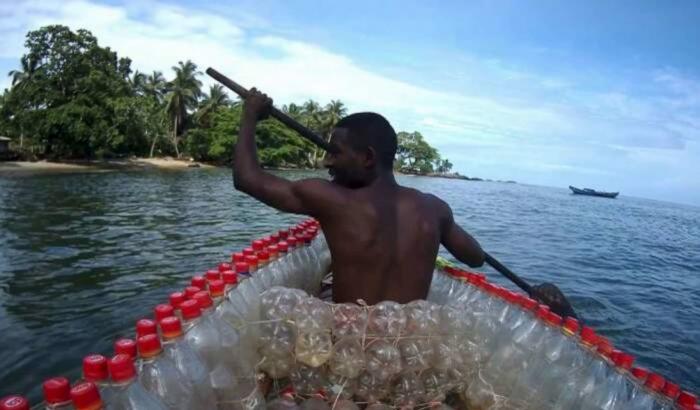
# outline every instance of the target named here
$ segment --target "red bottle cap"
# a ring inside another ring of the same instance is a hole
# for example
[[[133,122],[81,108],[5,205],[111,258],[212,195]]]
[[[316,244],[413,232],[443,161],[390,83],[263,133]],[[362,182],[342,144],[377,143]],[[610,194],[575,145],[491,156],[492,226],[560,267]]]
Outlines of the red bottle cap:
[[[664,378],[660,375],[655,373],[650,373],[647,378],[645,384],[647,387],[654,391],[660,391],[663,387],[665,383],[665,382]]]
[[[286,230],[280,230],[278,233],[281,240],[284,240],[288,238],[289,232]]]
[[[244,257],[245,256],[255,255],[255,251],[252,247],[249,247],[244,249],[243,250]]]
[[[166,317],[173,316],[174,314],[174,309],[171,305],[167,304],[158,304],[154,309],[154,316],[157,322],[158,321],[159,321]]]
[[[155,333],[157,334],[157,326],[155,321],[148,319],[139,319],[136,324],[136,333],[137,337]]]
[[[273,243],[277,243],[279,242],[281,238],[279,233],[274,233],[270,235],[270,237]]]
[[[693,408],[697,402],[697,398],[694,394],[684,391],[679,394],[677,401],[677,404],[684,410],[693,410]]]
[[[581,340],[585,343],[590,345],[594,345],[596,343],[597,337],[594,329],[590,327],[586,326],[583,326],[581,330]]]
[[[286,241],[282,241],[277,244],[279,252],[287,252],[289,247],[289,245]]]
[[[189,286],[185,288],[184,292],[187,298],[187,299],[191,299],[195,293],[202,291],[202,288],[194,286]]]
[[[294,236],[289,236],[286,240],[287,244],[288,242],[289,247],[293,247],[292,248],[296,246],[298,241],[297,240]]]
[[[47,404],[56,404],[70,401],[70,383],[68,379],[64,377],[55,377],[44,381],[43,386],[44,399]]]
[[[633,355],[627,353],[621,352],[619,352],[615,357],[614,359],[613,359],[616,366],[622,368],[629,370],[632,366],[634,362],[635,358]]]
[[[232,254],[231,261],[232,263],[243,262],[245,257],[245,256],[241,251],[240,253],[236,253]]]
[[[269,254],[271,255],[275,255],[279,252],[279,248],[278,245],[269,245],[267,249]]]
[[[269,260],[270,256],[269,252],[265,250],[262,250],[257,253],[258,261],[263,262],[265,262]]]
[[[8,396],[0,399],[0,410],[30,410],[29,403],[24,397],[16,395]]]
[[[631,371],[632,375],[636,378],[641,382],[645,381],[649,373],[648,369],[637,367],[633,367]]]
[[[256,267],[258,263],[258,257],[253,255],[248,255],[250,256],[246,256],[246,262],[249,266],[250,267]]]
[[[211,297],[219,297],[223,296],[225,288],[225,284],[223,280],[213,280],[209,282],[209,290]]]
[[[598,335],[599,343],[597,347],[597,352],[602,355],[608,357],[613,353],[614,349],[612,345],[605,339],[599,336]]]
[[[242,273],[247,274],[249,271],[249,267],[248,263],[236,263],[235,266],[235,272],[238,273]],[[256,261],[257,263],[257,258]]]
[[[553,312],[549,311],[545,320],[549,323],[556,326],[561,326],[562,322],[562,317],[557,314]]]
[[[259,251],[263,249],[265,245],[263,241],[261,240],[254,240],[252,243],[252,247],[255,252]]]
[[[110,374],[113,381],[118,383],[130,380],[136,376],[136,372],[132,358],[125,354],[118,354],[109,360],[108,365]]]
[[[76,410],[89,410],[102,408],[102,403],[98,388],[94,383],[88,381],[80,383],[70,389],[70,397]]]
[[[225,263],[220,263],[218,266],[218,271],[221,272],[228,270],[231,270],[231,264],[229,263],[223,262]]]
[[[187,320],[192,320],[197,318],[201,316],[201,312],[199,304],[196,300],[188,300],[181,305],[181,310],[183,318]]]
[[[542,304],[538,305],[536,313],[537,317],[543,320],[545,320],[546,319],[549,312],[549,307],[546,305]]]
[[[579,323],[576,319],[571,317],[567,317],[564,322],[564,329],[565,329],[574,334],[578,333],[579,327]]]
[[[208,270],[205,275],[207,281],[218,280],[222,279],[221,278],[221,274],[220,271],[216,270]]]
[[[137,339],[138,350],[140,357],[145,358],[149,358],[160,354],[161,350],[161,345],[157,334],[148,334]]]
[[[192,277],[191,282],[191,286],[197,287],[201,289],[206,289],[206,280],[203,276],[197,275]]]
[[[91,354],[83,358],[82,366],[83,378],[88,381],[99,382],[106,380],[108,376],[107,359],[103,356],[99,354]]]
[[[182,302],[184,302],[187,298],[184,292],[174,292],[170,294],[169,298],[169,302],[172,307],[178,310]]]
[[[674,399],[679,395],[680,391],[680,386],[677,384],[673,383],[669,381],[666,381],[666,383],[662,391],[663,394],[668,397]]]
[[[271,237],[266,237],[261,239],[265,248],[271,245],[272,245],[273,241],[272,241]]]
[[[196,293],[193,297],[194,300],[197,301],[198,305],[201,310],[204,310],[213,306],[213,301],[210,296],[208,292],[204,291],[203,291]]]
[[[114,351],[116,355],[124,354],[128,356],[133,359],[136,357],[136,343],[131,339],[124,338],[117,340],[114,344]]]
[[[226,271],[222,273],[222,278],[225,284],[232,285],[237,284],[237,276],[236,272],[232,271]]]
[[[161,330],[162,335],[164,339],[172,339],[183,335],[181,322],[179,318],[171,316],[163,319],[159,322]]]

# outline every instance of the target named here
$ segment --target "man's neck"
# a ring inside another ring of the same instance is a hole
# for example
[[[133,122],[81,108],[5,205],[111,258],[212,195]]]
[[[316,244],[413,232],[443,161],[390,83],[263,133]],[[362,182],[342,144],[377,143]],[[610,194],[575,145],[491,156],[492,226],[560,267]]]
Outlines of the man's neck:
[[[376,178],[370,185],[371,187],[382,188],[394,188],[399,186],[395,179],[393,172],[389,171],[379,171]]]

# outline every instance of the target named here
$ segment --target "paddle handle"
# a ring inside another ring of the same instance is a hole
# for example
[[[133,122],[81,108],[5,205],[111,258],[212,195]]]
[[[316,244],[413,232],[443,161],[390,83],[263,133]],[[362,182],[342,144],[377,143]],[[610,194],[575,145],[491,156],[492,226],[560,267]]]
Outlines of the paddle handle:
[[[530,285],[517,275],[511,271],[494,258],[489,254],[485,252],[485,262],[491,266],[500,273],[510,280],[529,295],[531,295],[532,289]]]
[[[291,117],[273,106],[271,108],[270,115],[298,133],[303,137],[326,151],[331,152],[332,149],[329,143],[312,131],[307,128]],[[206,69],[206,73],[217,81],[237,94],[243,99],[247,97],[249,93],[247,89],[222,74],[214,69],[210,67]]]

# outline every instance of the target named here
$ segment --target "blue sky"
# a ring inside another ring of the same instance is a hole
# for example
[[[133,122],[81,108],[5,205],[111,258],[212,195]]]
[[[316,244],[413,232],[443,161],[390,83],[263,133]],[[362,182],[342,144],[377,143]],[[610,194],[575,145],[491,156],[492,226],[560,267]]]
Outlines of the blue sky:
[[[364,1],[344,2],[278,1],[209,2],[205,6],[192,2],[38,0],[16,4],[0,1],[0,73],[16,67],[25,31],[53,22],[91,29],[103,43],[132,58],[134,67],[144,71],[157,69],[166,72],[179,60],[190,58],[204,68],[211,65],[247,86],[257,85],[273,96],[279,104],[312,98],[325,102],[335,97],[345,101],[351,111],[372,110],[385,114],[398,130],[419,131],[455,164],[455,169],[466,175],[564,187],[570,184],[620,191],[624,194],[700,205],[700,41],[700,1],[594,1],[578,2],[562,1],[376,2]],[[1,77],[0,88],[8,85],[8,78]]]

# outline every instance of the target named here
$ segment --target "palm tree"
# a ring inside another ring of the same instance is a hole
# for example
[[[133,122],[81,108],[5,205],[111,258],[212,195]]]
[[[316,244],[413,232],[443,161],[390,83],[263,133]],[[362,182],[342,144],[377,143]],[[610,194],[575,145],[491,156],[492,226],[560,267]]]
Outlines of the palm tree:
[[[136,70],[131,78],[129,78],[129,83],[134,93],[138,95],[145,95],[145,88],[147,77],[145,74],[140,72]]]
[[[210,86],[210,90],[208,94],[204,94],[204,97],[201,102],[198,110],[195,116],[198,123],[208,125],[208,121],[210,114],[214,113],[219,107],[226,107],[231,105],[231,101],[223,86],[219,84]]]
[[[165,98],[166,106],[166,110],[170,116],[172,127],[172,141],[177,157],[180,156],[178,145],[178,132],[184,128],[186,118],[189,111],[196,108],[198,100],[202,93],[201,90],[202,83],[196,77],[202,73],[197,70],[197,66],[192,61],[188,60],[184,64],[181,60],[177,66],[172,67],[175,72],[175,78],[168,83],[168,92]]]
[[[21,58],[21,70],[11,70],[8,74],[12,79],[11,83],[13,87],[16,86],[20,87],[21,86],[34,75],[38,67],[38,61],[34,59],[31,59],[26,55]]]
[[[329,142],[333,130],[340,119],[344,117],[347,113],[347,109],[342,101],[338,100],[331,100],[331,102],[326,105],[323,111],[319,113],[320,121],[319,126],[319,130],[323,139],[327,142]],[[314,162],[318,163],[324,154],[323,151],[316,147],[314,150]]]
[[[301,119],[304,113],[303,108],[299,106],[294,103],[290,103],[289,105],[283,105],[282,110],[284,112],[291,117],[297,120]]]
[[[154,100],[159,103],[162,103],[163,97],[167,90],[167,84],[162,72],[160,71],[153,71],[152,75],[147,75],[145,80],[144,89],[144,94],[151,97]]]

